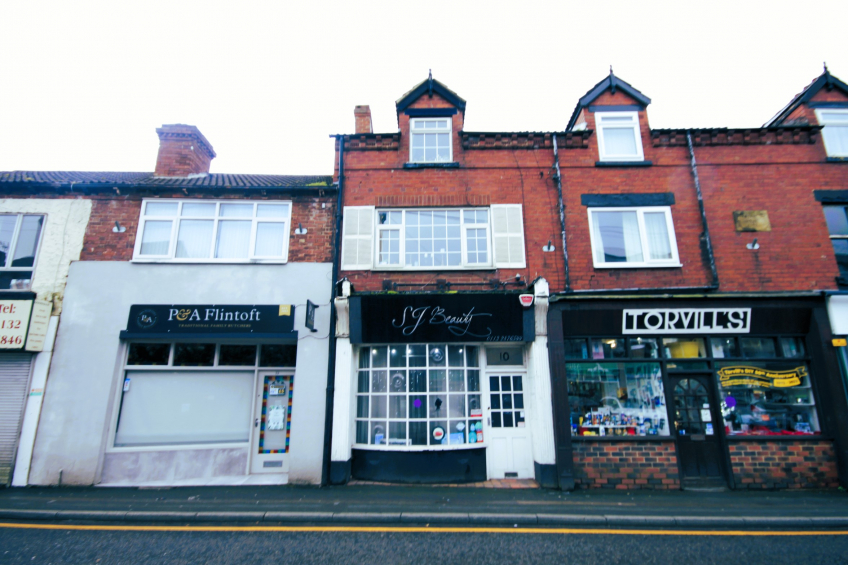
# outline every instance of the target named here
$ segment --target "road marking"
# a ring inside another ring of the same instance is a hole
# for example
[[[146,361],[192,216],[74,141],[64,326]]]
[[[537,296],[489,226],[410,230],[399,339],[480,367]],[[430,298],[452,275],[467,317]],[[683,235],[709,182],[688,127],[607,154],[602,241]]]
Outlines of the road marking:
[[[0,528],[56,530],[105,531],[198,532],[318,532],[325,533],[336,532],[359,533],[501,533],[524,534],[638,535],[673,536],[835,536],[848,535],[848,531],[749,531],[729,530],[725,531],[705,530],[675,530],[575,528],[515,528],[499,527],[495,528],[475,527],[387,527],[361,526],[168,526],[88,525],[0,523]]]

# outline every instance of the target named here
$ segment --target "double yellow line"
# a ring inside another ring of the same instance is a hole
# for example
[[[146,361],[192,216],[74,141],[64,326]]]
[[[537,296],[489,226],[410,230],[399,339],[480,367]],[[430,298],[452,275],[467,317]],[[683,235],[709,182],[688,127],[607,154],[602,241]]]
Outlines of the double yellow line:
[[[357,533],[480,533],[525,534],[596,535],[703,536],[838,536],[848,535],[848,530],[818,531],[751,531],[729,530],[680,530],[569,528],[443,527],[385,527],[363,526],[156,526],[112,525],[83,525],[0,523],[0,528],[51,530],[108,531],[188,532],[312,532],[327,533],[334,532]]]

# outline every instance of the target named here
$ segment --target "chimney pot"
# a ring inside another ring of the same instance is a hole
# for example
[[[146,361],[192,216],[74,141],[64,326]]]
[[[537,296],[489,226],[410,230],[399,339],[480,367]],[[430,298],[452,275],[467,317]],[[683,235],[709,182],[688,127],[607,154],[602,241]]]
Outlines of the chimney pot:
[[[154,175],[158,177],[186,177],[190,175],[209,174],[211,160],[215,158],[216,154],[210,143],[195,126],[182,124],[167,124],[156,130],[160,140],[159,150]]]
[[[361,134],[366,133],[368,134],[373,133],[372,121],[371,116],[370,106],[366,105],[357,105],[354,110],[355,118],[355,134]]]

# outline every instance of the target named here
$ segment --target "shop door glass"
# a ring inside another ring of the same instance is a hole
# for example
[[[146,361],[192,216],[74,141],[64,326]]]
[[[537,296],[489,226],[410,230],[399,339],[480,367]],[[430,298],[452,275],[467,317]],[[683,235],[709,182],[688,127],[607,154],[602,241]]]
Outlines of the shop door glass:
[[[251,461],[251,473],[280,473],[288,471],[288,459],[291,419],[291,409],[293,394],[293,376],[274,373],[260,373],[257,387]]]
[[[677,438],[677,451],[683,473],[683,480],[708,480],[723,479],[723,455],[718,428],[720,421],[716,416],[710,388],[710,379],[706,376],[687,376],[685,377],[671,377],[673,393],[673,415]]]
[[[488,412],[487,423],[489,436],[487,453],[488,473],[490,479],[514,478],[534,478],[534,472],[530,432],[527,422],[524,385],[525,374],[490,374],[487,378],[488,389],[486,393],[488,402]]]

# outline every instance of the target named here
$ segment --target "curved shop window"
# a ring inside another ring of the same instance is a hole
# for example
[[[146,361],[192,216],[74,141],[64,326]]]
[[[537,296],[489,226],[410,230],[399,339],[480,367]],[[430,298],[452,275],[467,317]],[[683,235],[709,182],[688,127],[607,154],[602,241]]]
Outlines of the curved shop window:
[[[571,417],[572,432],[579,436],[645,436],[650,435],[669,436],[669,429],[667,411],[660,363],[623,363],[597,362],[593,363],[566,363],[566,370]]]
[[[450,446],[482,443],[482,414],[479,360],[479,347],[460,344],[397,344],[367,346],[359,348],[359,368],[357,378],[356,439],[358,445],[380,446],[386,449],[413,447],[444,448]]]

